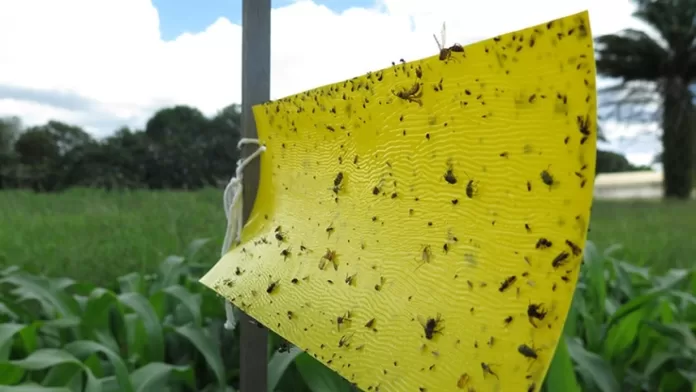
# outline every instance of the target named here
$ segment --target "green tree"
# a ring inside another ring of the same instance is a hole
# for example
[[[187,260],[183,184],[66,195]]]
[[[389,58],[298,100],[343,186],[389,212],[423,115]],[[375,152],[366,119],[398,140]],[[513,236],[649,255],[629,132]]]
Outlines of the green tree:
[[[203,152],[202,147],[205,143],[203,134],[208,125],[208,119],[197,109],[187,106],[180,105],[174,107],[161,109],[147,122],[145,132],[150,141],[150,156],[147,163],[147,183],[152,188],[173,188],[196,189],[205,185],[205,173],[201,164],[203,160]]]
[[[32,188],[37,191],[55,191],[74,185],[75,178],[72,174],[78,164],[84,161],[79,157],[95,142],[88,133],[78,127],[56,121],[50,121],[44,125],[32,127],[23,132],[15,143],[15,150],[19,159],[21,177],[28,181]]]
[[[651,170],[648,166],[636,166],[630,163],[624,155],[610,151],[599,150],[597,151],[596,170],[597,173],[609,173],[646,170]]]
[[[696,78],[696,0],[633,0],[637,7],[634,16],[655,30],[657,34],[652,36],[645,32],[634,29],[626,29],[618,33],[597,37],[597,71],[604,76],[621,79],[620,88],[630,93],[638,84],[647,82],[655,87],[660,97],[662,132],[664,180],[664,197],[688,198],[693,188],[694,148],[694,134],[691,124],[693,120],[693,98],[689,88]]]
[[[4,118],[0,118],[0,189],[16,185],[16,177],[17,155],[14,146],[22,130],[21,120],[17,117],[8,117]]]

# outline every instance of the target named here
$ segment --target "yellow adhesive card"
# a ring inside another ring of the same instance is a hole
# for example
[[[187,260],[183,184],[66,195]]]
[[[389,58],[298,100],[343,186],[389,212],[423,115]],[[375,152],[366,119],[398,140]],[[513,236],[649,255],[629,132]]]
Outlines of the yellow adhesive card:
[[[201,281],[365,391],[536,391],[541,387],[569,310],[582,258],[591,205],[596,153],[596,95],[593,45],[587,11],[530,28],[462,47],[455,46],[433,57],[406,63],[254,107],[259,137],[268,148],[261,156],[260,187],[251,218],[243,230],[242,243],[223,257]]]

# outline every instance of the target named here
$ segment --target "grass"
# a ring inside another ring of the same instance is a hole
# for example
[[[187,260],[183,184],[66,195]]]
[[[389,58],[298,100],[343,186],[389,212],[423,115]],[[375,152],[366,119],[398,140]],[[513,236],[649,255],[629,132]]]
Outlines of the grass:
[[[213,189],[196,192],[171,192],[137,191],[108,193],[94,190],[76,189],[64,193],[48,195],[17,191],[0,192],[0,268],[9,265],[20,265],[32,272],[56,276],[68,276],[78,280],[103,285],[111,284],[116,277],[131,272],[146,273],[153,270],[164,257],[170,254],[182,254],[191,240],[204,237],[212,239],[213,244],[202,249],[199,259],[215,262],[224,233],[225,221],[222,210],[221,191]],[[602,249],[617,243],[625,245],[615,256],[641,264],[654,267],[658,272],[673,267],[687,267],[696,253],[696,242],[689,233],[696,233],[696,203],[637,202],[595,202],[589,237]]]

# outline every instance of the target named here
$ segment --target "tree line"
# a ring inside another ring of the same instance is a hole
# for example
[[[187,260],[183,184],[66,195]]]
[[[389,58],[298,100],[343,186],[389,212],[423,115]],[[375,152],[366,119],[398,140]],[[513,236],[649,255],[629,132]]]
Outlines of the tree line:
[[[206,117],[198,109],[186,106],[177,106],[158,110],[147,122],[143,130],[135,130],[125,127],[117,130],[110,136],[98,141],[78,126],[58,121],[50,121],[43,125],[23,128],[20,119],[16,117],[0,119],[0,189],[19,188],[29,188],[39,192],[54,192],[77,186],[111,189],[128,188],[172,189],[197,189],[218,184],[229,179],[233,175],[238,154],[236,146],[241,134],[240,109],[239,105],[230,105],[211,117]]]
[[[78,186],[108,189],[140,188],[159,189],[197,189],[226,183],[234,172],[238,154],[236,146],[241,134],[241,113],[239,105],[230,105],[211,117],[206,117],[198,109],[187,106],[175,106],[159,110],[147,121],[144,130],[134,130],[126,127],[116,130],[111,136],[98,140],[78,126],[50,120],[47,124],[23,128],[20,118],[10,117],[0,119],[0,189],[26,188],[39,192],[55,192]],[[630,164],[624,156],[612,152],[600,151],[597,158],[598,172],[620,172],[640,169]]]

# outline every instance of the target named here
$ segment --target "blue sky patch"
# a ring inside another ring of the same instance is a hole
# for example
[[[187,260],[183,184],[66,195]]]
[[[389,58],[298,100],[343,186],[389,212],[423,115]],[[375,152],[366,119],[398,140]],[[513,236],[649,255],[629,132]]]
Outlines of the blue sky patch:
[[[184,33],[197,33],[203,31],[216,20],[220,17],[225,17],[235,24],[241,24],[242,0],[152,0],[158,11],[160,20],[160,27],[162,39],[169,41]],[[370,7],[375,4],[375,0],[315,0],[315,3],[321,4],[338,13],[353,7]],[[295,0],[272,0],[272,7],[277,8],[292,4]]]

